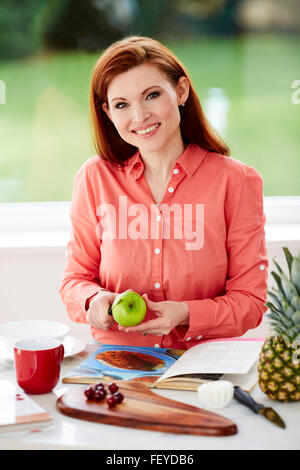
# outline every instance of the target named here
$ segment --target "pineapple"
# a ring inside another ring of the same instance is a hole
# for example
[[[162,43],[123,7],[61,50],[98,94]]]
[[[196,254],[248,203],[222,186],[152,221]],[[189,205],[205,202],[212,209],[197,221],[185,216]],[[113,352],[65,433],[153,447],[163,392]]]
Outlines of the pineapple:
[[[270,312],[266,315],[271,319],[270,324],[273,330],[273,334],[268,337],[264,343],[260,353],[258,369],[259,385],[262,391],[272,399],[283,402],[296,401],[300,401],[300,253],[293,257],[287,247],[283,248],[289,271],[289,278],[283,271],[276,261],[273,260],[278,272],[270,272],[276,282],[278,289],[273,288],[268,293],[271,301],[266,303]]]

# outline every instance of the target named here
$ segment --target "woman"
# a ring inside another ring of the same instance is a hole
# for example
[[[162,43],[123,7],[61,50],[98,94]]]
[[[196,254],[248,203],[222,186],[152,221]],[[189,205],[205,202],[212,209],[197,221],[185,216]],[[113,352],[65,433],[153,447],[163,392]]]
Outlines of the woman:
[[[189,76],[180,61],[164,46],[155,40],[142,37],[129,37],[110,46],[97,61],[92,75],[90,103],[97,155],[87,160],[76,175],[70,212],[72,231],[60,293],[72,320],[90,323],[93,337],[102,343],[186,349],[207,338],[239,336],[260,324],[265,309],[268,265],[264,233],[265,217],[263,211],[262,178],[255,169],[229,157],[229,149],[207,122]],[[120,327],[107,312],[117,294],[131,289],[143,295],[148,311],[143,322],[135,327]]]

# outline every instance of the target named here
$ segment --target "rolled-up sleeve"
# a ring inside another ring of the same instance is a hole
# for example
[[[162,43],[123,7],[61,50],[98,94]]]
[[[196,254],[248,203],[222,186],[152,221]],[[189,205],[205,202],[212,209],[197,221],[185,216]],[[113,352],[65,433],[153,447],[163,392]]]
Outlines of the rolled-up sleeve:
[[[229,180],[224,210],[227,230],[226,248],[228,259],[227,277],[225,287],[225,294],[216,297],[198,300],[186,300],[189,310],[189,327],[177,327],[177,335],[181,341],[188,341],[203,338],[232,337],[242,335],[248,330],[256,327],[261,323],[263,315],[267,309],[265,305],[267,293],[267,284],[268,262],[264,232],[265,216],[263,209],[263,181],[259,173],[253,167],[248,167],[244,174],[234,174]]]
[[[59,292],[68,314],[71,319],[76,322],[86,322],[86,309],[85,311],[86,300],[103,289],[100,285],[99,277],[100,253],[100,238],[97,234],[97,218],[92,183],[89,178],[88,169],[84,165],[78,172],[75,177],[70,210],[71,228],[70,238],[67,247],[65,267]]]

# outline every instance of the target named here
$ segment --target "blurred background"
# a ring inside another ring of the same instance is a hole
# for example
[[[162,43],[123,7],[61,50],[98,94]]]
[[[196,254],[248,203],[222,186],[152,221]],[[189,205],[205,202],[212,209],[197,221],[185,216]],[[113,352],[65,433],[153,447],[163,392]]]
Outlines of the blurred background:
[[[104,48],[114,41],[130,34],[147,35],[160,40],[178,56],[189,72],[209,119],[231,148],[232,156],[254,167],[262,174],[264,181],[264,196],[292,196],[300,194],[300,0],[180,0],[7,0],[0,0],[0,202],[68,201],[71,197],[74,175],[84,161],[94,154],[89,117],[89,94],[90,80],[94,64]]]

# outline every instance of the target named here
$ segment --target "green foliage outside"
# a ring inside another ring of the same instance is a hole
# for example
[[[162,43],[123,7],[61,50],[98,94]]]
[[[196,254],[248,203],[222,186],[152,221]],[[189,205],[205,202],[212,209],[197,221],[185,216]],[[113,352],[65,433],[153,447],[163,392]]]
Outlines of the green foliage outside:
[[[27,201],[70,200],[73,180],[76,171],[86,159],[95,154],[91,138],[88,107],[89,85],[93,66],[100,53],[74,52],[46,54],[16,62],[3,62],[0,69],[0,79],[6,83],[6,105],[0,105],[0,202]],[[300,106],[292,103],[292,82],[299,78],[300,60],[298,39],[288,36],[258,36],[252,35],[229,39],[214,38],[166,43],[183,62],[188,70],[199,94],[200,99],[204,104],[208,88],[221,87],[231,101],[228,117],[228,127],[225,139],[230,145],[233,157],[253,166],[264,176],[264,196],[299,195],[300,153],[300,135],[299,128]]]
[[[28,57],[47,50],[78,50],[93,51],[98,50],[125,35],[136,34],[154,36],[163,32],[177,34],[177,17],[182,15],[178,10],[178,0],[87,0],[83,1],[75,0],[0,0],[0,60],[13,60]],[[184,34],[186,27],[182,23],[180,26]],[[239,0],[222,0],[226,3]],[[204,0],[208,3],[212,0]]]

